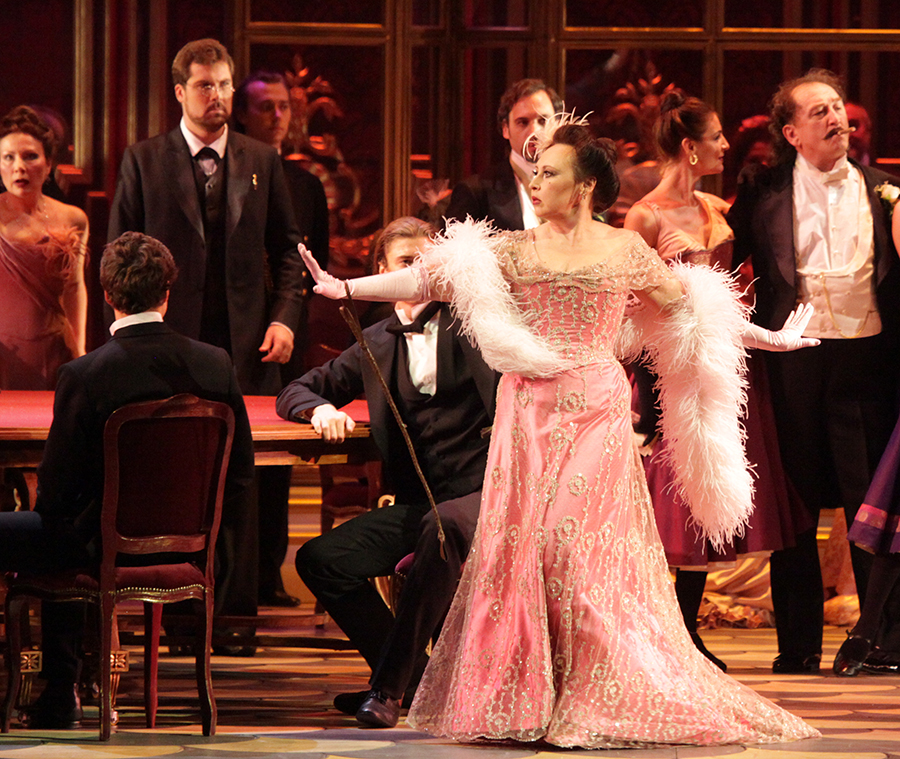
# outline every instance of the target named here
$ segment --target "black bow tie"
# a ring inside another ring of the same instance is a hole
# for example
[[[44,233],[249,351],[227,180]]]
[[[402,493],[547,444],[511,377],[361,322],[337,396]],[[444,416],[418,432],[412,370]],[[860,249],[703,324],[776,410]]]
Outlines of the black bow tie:
[[[409,324],[398,323],[387,326],[387,331],[392,334],[423,333],[425,324],[428,323],[439,310],[442,304],[441,302],[433,301],[427,305],[417,317]]]
[[[209,177],[216,172],[221,158],[217,152],[209,146],[205,146],[193,157],[203,169],[204,173]]]

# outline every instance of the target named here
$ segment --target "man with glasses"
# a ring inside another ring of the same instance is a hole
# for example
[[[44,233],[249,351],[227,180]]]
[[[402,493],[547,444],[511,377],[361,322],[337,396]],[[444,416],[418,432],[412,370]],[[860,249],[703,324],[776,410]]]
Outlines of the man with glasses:
[[[126,231],[146,232],[170,248],[181,273],[170,294],[167,322],[180,334],[226,349],[232,357],[243,394],[276,394],[281,386],[279,367],[289,360],[301,319],[304,267],[296,248],[301,241],[277,150],[228,128],[233,96],[233,60],[218,40],[202,39],[188,43],[177,53],[172,66],[175,95],[182,108],[182,121],[173,131],[130,146],[124,154],[109,224],[110,241]],[[217,611],[234,615],[255,615],[257,606],[257,505],[249,503],[239,524],[221,526],[220,549],[227,554],[228,571],[217,582]]]

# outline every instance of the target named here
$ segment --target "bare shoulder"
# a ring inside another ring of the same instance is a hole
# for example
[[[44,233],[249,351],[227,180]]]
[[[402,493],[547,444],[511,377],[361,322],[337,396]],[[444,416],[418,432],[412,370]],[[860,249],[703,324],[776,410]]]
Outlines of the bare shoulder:
[[[44,199],[48,215],[56,225],[67,228],[75,228],[81,232],[86,231],[88,224],[88,219],[84,211],[76,206],[64,203],[45,196]]]
[[[700,191],[695,191],[696,195],[707,203],[711,207],[723,214],[727,213],[731,206],[727,201],[715,195]]]
[[[638,202],[631,207],[625,217],[624,224],[625,230],[632,230],[638,233],[648,244],[655,245],[659,234],[659,225],[657,215],[653,208],[647,203]]]
[[[594,235],[598,242],[602,242],[611,247],[624,247],[644,238],[635,230],[627,228],[618,228],[602,223],[597,223],[594,229]]]

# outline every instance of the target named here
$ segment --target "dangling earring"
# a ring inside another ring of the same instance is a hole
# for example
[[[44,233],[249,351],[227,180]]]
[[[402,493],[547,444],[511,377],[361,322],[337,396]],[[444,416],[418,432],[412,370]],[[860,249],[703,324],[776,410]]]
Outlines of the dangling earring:
[[[693,166],[697,164],[699,159],[698,158],[696,154],[697,153],[691,152],[689,156],[689,163]]]

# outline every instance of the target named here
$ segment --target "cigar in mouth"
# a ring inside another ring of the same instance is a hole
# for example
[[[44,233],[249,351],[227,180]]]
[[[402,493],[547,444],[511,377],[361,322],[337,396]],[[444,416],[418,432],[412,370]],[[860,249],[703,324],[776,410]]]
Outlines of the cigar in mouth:
[[[828,136],[829,138],[835,136],[853,133],[857,130],[855,127],[848,127],[846,128],[838,128],[831,131]]]

